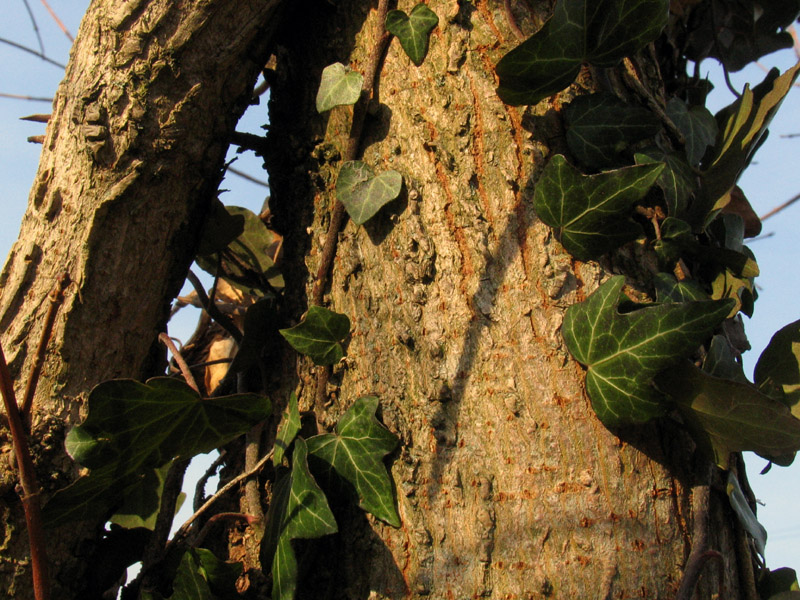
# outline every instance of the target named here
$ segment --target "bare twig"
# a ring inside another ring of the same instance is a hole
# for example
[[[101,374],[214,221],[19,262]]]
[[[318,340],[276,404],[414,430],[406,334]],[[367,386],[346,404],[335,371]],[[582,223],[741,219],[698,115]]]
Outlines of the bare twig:
[[[239,177],[261,186],[269,188],[269,185],[265,182],[242,171],[235,169],[232,167],[228,167],[227,171]]]
[[[263,154],[266,150],[266,137],[245,132],[234,131],[231,135],[231,143],[244,149],[253,151],[257,154]]]
[[[43,54],[25,46],[12,41],[8,40],[4,38],[0,38],[0,43],[4,43],[20,50],[34,55],[49,63],[62,69],[66,69],[66,66],[56,61],[51,59]]]
[[[174,359],[178,365],[184,378],[189,386],[199,394],[200,392],[199,388],[192,374],[188,364],[186,362],[172,340],[167,334],[163,332],[159,334],[158,339],[169,349],[172,354]]]
[[[29,101],[46,102],[52,103],[54,99],[49,97],[41,97],[25,95],[14,94],[6,93],[0,93],[0,97],[5,98],[23,100]]]
[[[0,346],[0,387],[11,434],[22,491],[21,496],[29,538],[34,595],[37,600],[50,600],[50,583],[45,541],[42,525],[39,488],[22,421],[19,411],[10,374],[2,348]]]
[[[39,45],[40,51],[43,55],[45,51],[40,33],[36,20],[28,2],[28,0],[23,0],[23,3],[29,16],[31,23]]]
[[[33,114],[24,117],[20,117],[20,120],[31,121],[35,122],[48,123],[50,119],[51,115],[49,114]]]
[[[226,452],[223,448],[217,457],[198,480],[195,488],[195,492],[193,500],[193,510],[199,509],[206,500],[205,491],[205,487],[211,477],[216,474],[217,471],[222,464],[226,456]]]
[[[72,42],[74,42],[74,38],[70,32],[50,6],[46,0],[40,0],[45,7],[50,15],[67,38]]]
[[[49,305],[42,332],[27,381],[20,410],[20,414],[26,429],[30,432],[32,405],[47,347],[52,331],[53,326],[58,309],[63,300],[63,294],[66,287],[70,282],[69,274],[65,272],[58,279],[56,285],[49,295]]]
[[[204,288],[198,277],[190,270],[187,275],[187,278],[195,289],[206,312],[221,326],[229,333],[239,345],[242,339],[242,332],[236,327],[231,319],[220,312],[217,306],[209,300]]]
[[[26,140],[31,143],[43,144],[45,139],[45,135],[38,135],[34,136],[29,136]]]
[[[800,194],[797,194],[785,202],[778,206],[772,209],[763,215],[759,217],[762,222],[767,219],[773,216],[796,202],[800,199]]]

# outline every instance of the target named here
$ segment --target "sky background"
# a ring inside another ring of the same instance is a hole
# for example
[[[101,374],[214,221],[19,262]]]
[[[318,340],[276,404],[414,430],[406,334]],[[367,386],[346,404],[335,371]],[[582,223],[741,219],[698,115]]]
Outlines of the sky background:
[[[745,372],[750,376],[760,353],[778,329],[800,318],[800,254],[798,250],[798,224],[800,220],[799,202],[764,222],[763,236],[749,244],[756,256],[761,272],[757,280],[759,296],[752,319],[745,319],[746,330],[753,349],[745,355]],[[50,102],[25,101],[0,97],[0,257],[5,257],[16,239],[38,163],[40,145],[26,142],[27,137],[44,134],[45,124],[19,120],[26,115],[51,112]],[[800,88],[794,87],[770,127],[770,136],[739,183],[757,213],[762,215],[800,192]],[[788,565],[800,571],[800,515],[794,503],[800,495],[800,459],[790,468],[774,467],[766,476],[757,474],[767,462],[756,456],[748,456],[750,482],[762,504],[757,515],[769,534],[766,553],[767,565],[773,569]],[[64,70],[0,41],[0,93],[45,97],[52,97],[63,75]],[[39,43],[23,0],[3,0],[0,38],[38,50]],[[40,0],[29,0],[48,57],[63,64],[67,62],[71,43],[49,15]],[[231,175],[222,186],[230,191],[220,196],[224,202],[259,210],[268,189]],[[705,61],[700,68],[716,85],[708,103],[712,112],[732,102],[733,97],[722,80],[721,71],[714,61]],[[88,0],[48,0],[52,7],[74,36]],[[250,109],[239,126],[239,130],[257,132],[266,121],[266,101]],[[185,309],[170,326],[170,334],[185,340],[191,333],[198,315]],[[765,77],[765,70],[755,64],[741,72],[730,74],[734,87],[741,90],[746,82],[757,83]],[[266,180],[260,160],[248,152],[238,157],[236,168]],[[783,71],[798,59],[792,50],[772,54],[761,62],[765,66],[776,66]],[[196,478],[204,468],[201,463],[189,476]],[[189,514],[184,510],[178,521]]]

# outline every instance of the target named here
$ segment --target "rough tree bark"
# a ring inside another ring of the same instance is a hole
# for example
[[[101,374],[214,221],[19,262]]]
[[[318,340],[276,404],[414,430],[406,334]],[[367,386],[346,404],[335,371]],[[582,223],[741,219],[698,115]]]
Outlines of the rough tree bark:
[[[532,187],[547,158],[562,147],[559,103],[593,85],[587,73],[569,92],[530,110],[504,106],[496,97],[493,65],[516,43],[500,0],[429,0],[440,19],[425,64],[414,68],[394,41],[385,57],[377,101],[367,124],[364,160],[376,168],[394,168],[404,175],[405,193],[365,227],[348,224],[342,234],[329,295],[331,308],[349,315],[353,324],[347,363],[336,366],[330,388],[333,402],[317,406],[313,370],[301,360],[302,407],[327,427],[361,394],[380,396],[383,421],[403,442],[392,464],[403,526],[396,530],[340,507],[340,534],[313,547],[324,553],[304,577],[298,597],[369,598],[673,598],[678,587],[693,539],[692,487],[703,480],[679,428],[663,423],[612,434],[595,419],[582,387],[583,373],[564,348],[559,329],[566,307],[590,294],[614,265],[583,264],[568,256],[531,210]],[[115,376],[147,377],[159,360],[152,346],[194,251],[198,226],[215,188],[229,136],[278,27],[268,157],[275,228],[285,236],[287,297],[298,317],[305,308],[332,204],[332,189],[349,123],[348,108],[320,118],[313,106],[322,67],[338,60],[362,68],[376,40],[374,3],[361,0],[293,0],[278,22],[273,16],[280,0],[181,2],[97,0],[86,17],[56,103],[22,231],[0,279],[0,330],[21,387],[41,322],[43,298],[64,270],[74,279],[55,332],[37,402],[36,437],[51,431],[50,445],[36,448],[41,479],[51,488],[70,479],[71,469],[60,448],[64,429],[76,420],[91,385]],[[2,593],[28,599],[25,537],[12,472],[4,466]],[[89,549],[79,547],[100,526],[100,521],[56,532],[52,539],[57,589],[53,597],[75,598]],[[712,490],[712,546],[724,553],[726,598],[744,598],[749,555],[738,553],[733,518]],[[535,31],[551,2],[512,2],[522,30]],[[284,389],[296,387],[295,354],[285,353]],[[718,589],[713,572],[703,577],[697,597],[708,598]]]
[[[73,281],[58,319],[35,402],[33,448],[45,492],[68,482],[75,474],[63,450],[64,432],[78,420],[87,392],[98,382],[115,377],[145,378],[157,374],[164,357],[155,344],[158,332],[164,330],[170,301],[179,290],[194,254],[199,230],[220,178],[231,132],[248,103],[255,80],[266,60],[280,0],[208,1],[136,0],[125,2],[99,0],[92,3],[82,23],[63,83],[57,92],[37,175],[19,235],[0,277],[0,330],[18,391],[22,388],[40,333],[48,292],[63,272]],[[3,547],[0,556],[0,597],[31,598],[27,542],[20,503],[13,489],[17,478],[9,461],[3,461],[0,506]],[[76,598],[85,578],[92,545],[105,516],[99,514],[98,521],[63,527],[48,537],[55,598]],[[3,456],[11,456],[5,427],[1,438]]]

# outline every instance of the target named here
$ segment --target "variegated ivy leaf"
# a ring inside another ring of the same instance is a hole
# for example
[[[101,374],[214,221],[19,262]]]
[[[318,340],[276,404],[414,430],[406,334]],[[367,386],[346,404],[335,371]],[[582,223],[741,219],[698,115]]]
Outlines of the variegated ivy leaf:
[[[388,12],[385,22],[386,29],[398,38],[404,51],[415,65],[420,67],[428,51],[429,37],[431,32],[438,24],[438,16],[424,4],[420,3],[414,7],[409,15],[400,10],[392,10]]]
[[[644,234],[641,227],[631,219],[634,204],[645,195],[663,169],[663,163],[627,167],[594,175],[584,175],[569,164],[563,155],[556,155],[550,160],[536,185],[533,202],[537,214],[542,221],[556,230],[556,234],[565,249],[580,260],[591,260]]]
[[[707,301],[625,306],[625,312],[620,312],[620,303],[626,298],[622,292],[625,277],[617,276],[607,281],[586,300],[569,308],[563,321],[562,331],[567,347],[575,359],[587,367],[586,387],[594,409],[601,421],[608,426],[647,421],[668,412],[669,404],[651,385],[652,378],[658,373],[693,353],[729,313],[732,301]]]
[[[384,205],[398,197],[402,187],[402,176],[396,171],[392,170],[383,172],[376,176],[370,167],[361,161],[351,161],[342,163],[336,185],[336,198],[341,201],[354,223],[358,225],[363,224],[378,212]]]
[[[323,70],[321,80],[316,99],[316,108],[319,113],[325,112],[337,106],[356,104],[361,94],[363,83],[363,76],[359,73],[340,63],[335,63],[328,66]]]
[[[391,484],[386,467],[381,460],[397,446],[397,438],[377,421],[375,414],[379,400],[374,397],[362,397],[344,414],[337,424],[336,433],[314,436],[308,440],[308,447],[312,458],[320,460],[328,477],[334,472],[352,485],[359,497],[359,505],[365,510],[393,526],[400,527],[400,521]]]
[[[342,343],[349,334],[350,328],[350,322],[347,316],[319,306],[311,306],[301,323],[291,328],[278,330],[281,334],[297,352],[307,355],[313,360],[316,365],[332,365],[338,362],[344,355]]]
[[[573,82],[583,63],[588,62],[601,67],[611,67],[624,57],[633,53],[657,38],[667,23],[669,0],[558,0],[553,15],[538,32],[502,58],[496,69],[501,81],[498,93],[503,101],[509,104],[533,104],[564,89]]]
[[[779,400],[788,406],[795,417],[800,418],[800,319],[783,327],[772,337],[768,345],[759,358],[755,368],[755,382],[761,391]]]
[[[311,539],[334,533],[339,530],[324,494],[308,470],[306,442],[300,437],[295,440],[292,456],[292,470],[278,479],[273,490],[273,496],[268,515],[263,544],[264,559],[261,564],[271,564],[273,581],[272,600],[293,600],[297,583],[298,567],[291,541],[295,539]]]

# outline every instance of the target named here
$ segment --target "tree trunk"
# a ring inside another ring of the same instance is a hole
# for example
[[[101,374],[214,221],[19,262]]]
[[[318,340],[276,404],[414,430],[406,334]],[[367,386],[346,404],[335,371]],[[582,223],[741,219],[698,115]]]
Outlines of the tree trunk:
[[[383,422],[402,439],[392,466],[403,526],[397,530],[351,511],[337,543],[306,577],[299,597],[368,598],[674,598],[695,538],[692,489],[698,485],[694,507],[701,507],[707,467],[692,464],[691,443],[679,427],[665,422],[612,434],[597,421],[584,392],[582,368],[570,358],[559,332],[566,307],[588,296],[606,276],[607,269],[571,258],[532,211],[532,188],[547,158],[563,148],[559,104],[593,86],[589,76],[548,103],[525,109],[506,106],[497,98],[494,65],[516,42],[500,0],[478,0],[474,3],[431,0],[426,4],[440,16],[425,63],[415,68],[394,40],[383,63],[376,101],[367,120],[362,158],[377,172],[393,168],[404,175],[405,193],[362,227],[349,222],[340,237],[329,296],[331,309],[349,315],[353,326],[345,364],[336,366],[330,388],[335,402],[317,406],[312,368],[303,362],[301,409],[313,410],[319,423],[329,428],[356,397],[367,394],[380,396]],[[280,30],[277,73],[272,92],[269,167],[276,227],[286,234],[285,257],[306,257],[285,267],[288,289],[295,299],[297,317],[305,309],[333,204],[335,176],[349,131],[350,108],[339,108],[319,117],[313,106],[321,69],[337,60],[363,72],[379,28],[371,2],[298,0]],[[711,546],[724,554],[726,598],[743,598],[750,555],[737,555],[737,535],[724,493],[711,491]],[[515,18],[530,33],[547,17],[545,3],[513,3]],[[718,591],[715,569],[706,569],[697,597],[707,598]]]
[[[120,377],[144,378],[163,372],[163,353],[156,345],[156,335],[165,328],[170,300],[178,293],[194,254],[200,228],[220,180],[230,133],[249,102],[253,85],[267,57],[280,0],[248,0],[240,1],[98,0],[92,3],[83,21],[64,80],[56,96],[38,171],[20,233],[0,278],[0,331],[19,393],[22,389],[40,336],[47,295],[64,272],[71,280],[51,341],[34,406],[33,452],[44,492],[64,485],[74,477],[74,468],[63,452],[64,432],[78,420],[89,389],[105,379]],[[9,461],[4,461],[0,509],[3,525],[0,565],[0,597],[32,598],[27,562],[28,546],[19,498],[12,492],[17,478]],[[98,519],[48,533],[55,598],[76,598],[85,581],[92,544],[108,515],[98,515]],[[4,433],[2,453],[10,458],[8,435]]]

